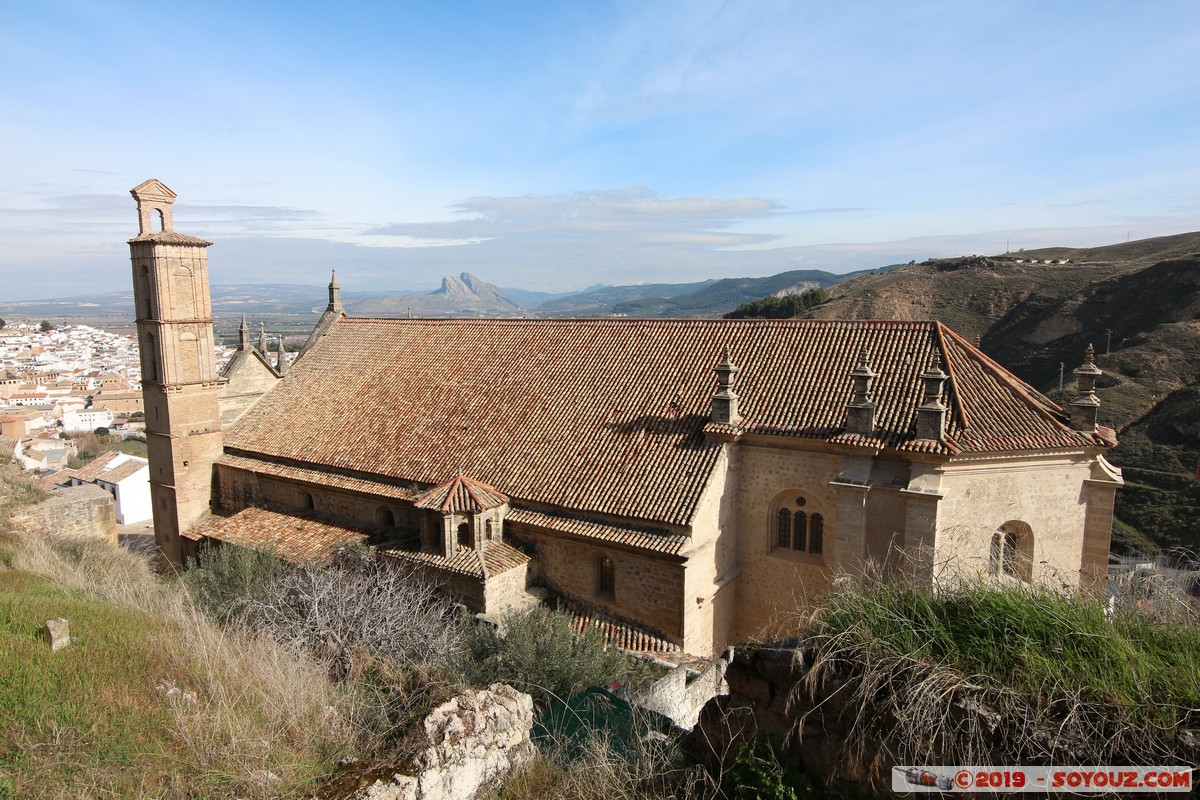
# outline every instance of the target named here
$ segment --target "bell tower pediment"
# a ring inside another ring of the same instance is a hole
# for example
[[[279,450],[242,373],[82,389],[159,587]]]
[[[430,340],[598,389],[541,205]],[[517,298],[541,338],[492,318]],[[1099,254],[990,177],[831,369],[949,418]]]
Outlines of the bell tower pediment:
[[[177,195],[158,179],[149,179],[131,190],[131,195],[136,199],[139,216],[139,235],[144,236],[159,233],[169,233],[173,231],[172,206]],[[159,223],[158,230],[155,230],[154,221],[155,214],[157,214]]]

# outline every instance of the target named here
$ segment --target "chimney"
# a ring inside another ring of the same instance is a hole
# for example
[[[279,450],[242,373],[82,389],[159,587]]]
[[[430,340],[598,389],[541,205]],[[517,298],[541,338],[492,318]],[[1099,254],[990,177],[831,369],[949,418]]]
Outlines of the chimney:
[[[864,348],[860,354],[858,366],[850,372],[853,382],[853,396],[847,407],[847,414],[846,431],[872,436],[875,429],[874,421],[876,406],[871,391],[876,374],[872,371],[866,350]]]
[[[940,355],[935,350],[929,367],[920,376],[924,389],[924,400],[917,410],[916,438],[926,440],[940,440],[945,435],[947,408],[943,401],[944,384],[949,375],[942,371]]]
[[[737,425],[741,420],[737,405],[738,395],[731,389],[734,378],[741,370],[730,361],[728,346],[723,349],[722,361],[714,368],[718,381],[718,388],[711,400],[711,422],[733,425]]]
[[[332,312],[341,313],[344,311],[340,296],[340,286],[337,281],[336,276],[336,270],[331,270],[331,280],[328,286],[329,299],[327,310]]]
[[[249,330],[246,315],[243,313],[239,330],[239,350],[245,350],[250,346],[249,341]]]
[[[1090,433],[1096,431],[1100,402],[1094,390],[1097,379],[1104,373],[1094,364],[1094,348],[1090,343],[1085,352],[1085,363],[1073,371],[1077,381],[1077,395],[1070,403],[1070,427],[1075,430]]]

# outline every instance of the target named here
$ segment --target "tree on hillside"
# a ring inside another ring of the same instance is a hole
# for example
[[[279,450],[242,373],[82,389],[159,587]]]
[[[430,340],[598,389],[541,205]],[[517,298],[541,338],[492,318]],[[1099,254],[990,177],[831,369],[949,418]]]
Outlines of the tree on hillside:
[[[794,317],[806,309],[819,305],[829,300],[829,294],[825,289],[818,287],[801,293],[782,296],[772,296],[740,305],[735,310],[724,315],[725,319],[765,318],[770,319],[785,319]]]
[[[6,321],[1,318],[0,319],[0,329],[6,327]]]
[[[48,332],[54,329],[54,327],[48,320],[44,319],[40,323],[39,327],[42,332]]]

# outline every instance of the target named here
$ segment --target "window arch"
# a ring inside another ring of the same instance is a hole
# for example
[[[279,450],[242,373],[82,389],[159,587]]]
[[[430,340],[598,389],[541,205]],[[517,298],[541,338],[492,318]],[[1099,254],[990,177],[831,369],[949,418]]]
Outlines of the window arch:
[[[395,527],[395,516],[393,510],[384,506],[379,506],[375,512],[375,525],[382,527]]]
[[[471,542],[470,525],[466,521],[457,526],[457,541],[460,546],[471,547]]]
[[[787,552],[802,553],[822,557],[824,546],[824,518],[822,514],[812,509],[808,498],[799,492],[791,491],[779,496],[774,505],[776,509],[770,518],[772,522],[771,541],[773,550],[780,553]]]
[[[305,492],[300,492],[300,506],[302,510],[311,511],[315,509],[314,499],[311,493]]]
[[[153,333],[147,332],[145,344],[146,350],[143,360],[145,368],[144,369],[143,380],[147,382],[158,382],[159,378],[158,371],[158,357],[155,337]]]
[[[615,569],[612,559],[606,556],[600,558],[598,566],[599,577],[598,584],[598,590],[600,594],[613,595],[615,591]]]
[[[490,518],[485,521],[485,541],[493,541],[493,522]]]
[[[1030,583],[1032,576],[1033,534],[1028,524],[1017,521],[1009,521],[1000,526],[991,536],[988,563],[988,573],[995,577],[1005,576]]]

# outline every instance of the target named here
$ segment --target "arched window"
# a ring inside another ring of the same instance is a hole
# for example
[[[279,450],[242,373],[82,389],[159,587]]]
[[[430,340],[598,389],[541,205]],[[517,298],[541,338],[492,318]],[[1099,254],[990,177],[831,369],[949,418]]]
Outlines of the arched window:
[[[144,367],[144,371],[143,380],[147,382],[156,382],[159,380],[158,369],[158,358],[155,338],[153,333],[147,333],[145,342],[146,352],[143,359]]]
[[[988,574],[997,577],[1002,575],[1026,582],[1032,581],[1033,534],[1028,525],[1022,522],[1010,521],[993,533],[990,541],[988,565]]]
[[[471,541],[470,528],[469,524],[464,522],[459,525],[457,529],[457,541],[460,546],[469,547],[471,546]]]
[[[375,524],[380,527],[395,527],[395,519],[394,512],[389,508],[380,505],[375,512]]]
[[[139,269],[138,274],[137,295],[138,302],[137,315],[138,319],[149,319],[152,317],[151,306],[151,288],[149,272],[149,267],[143,263]]]
[[[609,595],[613,595],[615,590],[615,571],[613,562],[610,557],[605,556],[600,559],[599,564],[599,582],[598,580],[599,593]]]
[[[487,519],[485,523],[485,541],[493,541],[493,523],[491,519]]]
[[[771,517],[773,521],[772,540],[773,548],[780,553],[788,551],[820,556],[823,552],[824,518],[819,512],[802,510],[809,506],[809,501],[805,496],[790,492],[779,497],[774,504],[777,509]]]
[[[302,510],[311,511],[315,509],[314,497],[309,492],[301,492],[300,497],[300,506]]]

